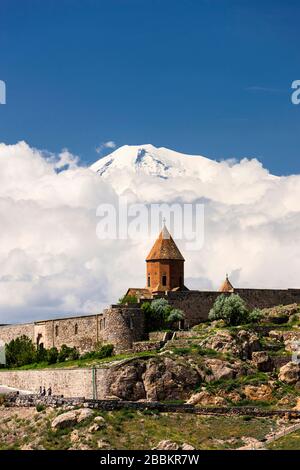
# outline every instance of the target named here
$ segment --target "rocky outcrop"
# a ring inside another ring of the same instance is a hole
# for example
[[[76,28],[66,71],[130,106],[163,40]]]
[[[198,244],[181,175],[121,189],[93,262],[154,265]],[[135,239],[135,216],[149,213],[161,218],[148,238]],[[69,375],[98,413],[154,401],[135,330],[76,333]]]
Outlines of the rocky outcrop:
[[[295,302],[294,304],[278,306],[270,308],[262,309],[264,321],[272,323],[282,324],[287,322],[291,316],[292,316],[299,313],[299,307]]]
[[[163,450],[168,451],[183,450],[187,451],[191,450],[195,450],[195,448],[189,444],[188,443],[184,443],[180,446],[176,443],[172,441],[168,440],[161,440],[156,447],[151,450]]]
[[[252,362],[253,364],[259,371],[264,372],[271,372],[273,369],[273,362],[266,351],[258,351],[252,353]]]
[[[246,385],[243,390],[244,393],[247,399],[255,401],[268,401],[272,399],[272,389],[270,385],[266,384],[261,384],[263,385],[256,386],[250,385]]]
[[[145,361],[134,361],[118,368],[112,372],[111,377],[110,394],[124,400],[131,400],[135,401],[146,398],[146,394],[145,389],[143,384],[142,375],[145,369]]]
[[[259,338],[255,333],[244,330],[240,330],[235,336],[227,330],[220,330],[215,333],[215,332],[201,342],[200,345],[201,347],[214,350],[220,352],[225,353],[229,353],[238,356],[243,359],[248,359],[252,357],[252,353],[261,349]]]
[[[222,397],[210,394],[208,391],[203,390],[203,391],[193,394],[187,402],[187,404],[191,404],[197,406],[221,406],[226,404],[226,400]]]
[[[290,362],[288,363],[282,367],[280,369],[278,377],[281,381],[291,385],[296,384],[300,379],[300,365],[296,363]]]
[[[240,361],[230,362],[215,358],[206,358],[198,369],[199,374],[203,382],[210,382],[218,380],[226,380],[235,378],[240,376],[246,373],[244,365]]]
[[[195,369],[186,363],[179,363],[176,361],[166,357],[161,360],[151,359],[147,364],[143,377],[143,381],[147,399],[153,401],[159,400],[158,401],[170,398],[176,399],[185,397],[187,393],[196,386],[199,381],[199,377]]]
[[[66,412],[59,415],[52,421],[51,426],[54,429],[61,429],[74,426],[75,424],[80,423],[91,417],[93,415],[93,411],[91,409],[85,408],[83,409],[75,410]]]
[[[180,399],[185,398],[195,387],[199,382],[200,378],[197,372],[190,364],[174,360],[168,357],[160,357],[158,358],[152,358],[147,361],[141,360],[136,360],[120,366],[112,371],[109,393],[124,400],[131,400],[135,401],[139,400],[160,401],[168,399]]]

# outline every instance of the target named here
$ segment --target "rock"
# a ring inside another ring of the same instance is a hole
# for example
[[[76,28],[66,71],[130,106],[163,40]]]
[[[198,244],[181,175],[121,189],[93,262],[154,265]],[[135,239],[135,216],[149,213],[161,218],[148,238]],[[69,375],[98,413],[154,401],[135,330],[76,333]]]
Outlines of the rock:
[[[266,351],[256,351],[252,353],[252,362],[259,371],[264,372],[269,372],[273,370],[273,364],[271,359]]]
[[[60,429],[73,426],[76,424],[81,422],[85,420],[93,415],[93,410],[86,408],[77,410],[69,411],[59,415],[52,421],[51,426],[54,429]]]
[[[183,399],[187,397],[190,391],[194,389],[199,382],[199,375],[192,365],[179,360],[164,356],[160,356],[147,360],[134,360],[128,363],[119,365],[112,370],[111,377],[111,383],[109,392],[124,400],[130,400],[137,401],[141,400],[156,401],[171,399]]]
[[[89,434],[90,433],[94,433],[98,431],[100,428],[100,426],[96,423],[92,424],[88,429]]]
[[[294,304],[279,306],[268,308],[262,310],[264,319],[264,321],[280,324],[285,323],[288,321],[290,316],[299,313],[299,308],[298,306],[295,302]]]
[[[179,450],[179,445],[176,443],[169,440],[161,440],[156,447],[151,450],[171,450],[169,451]]]
[[[93,416],[94,413],[92,409],[88,408],[82,408],[84,409],[76,410],[77,416],[77,422],[79,423]]]
[[[196,449],[191,445],[187,443],[183,443],[182,447],[181,445],[181,450],[185,450],[187,451],[191,450],[191,451]]]
[[[283,406],[287,405],[291,405],[290,404],[291,401],[289,397],[284,397],[280,399],[277,403],[277,405]]]
[[[77,423],[77,412],[75,411],[69,411],[67,412],[59,415],[52,421],[51,426],[54,429],[60,429],[68,427],[73,426]]]
[[[104,418],[101,416],[96,416],[94,419],[94,423],[96,423],[99,427],[99,428],[101,427],[102,428],[106,426],[106,422]]]
[[[207,406],[211,405],[220,406],[224,405],[226,402],[224,398],[210,394],[208,391],[202,391],[195,394],[193,394],[187,402],[187,404],[191,404],[197,406]]]
[[[224,353],[230,353],[234,355],[238,356],[243,359],[251,358],[252,352],[255,351],[259,351],[261,348],[259,338],[255,333],[244,330],[239,331],[236,336],[226,330],[215,332],[207,338],[200,343],[201,347],[215,350]]]
[[[100,439],[99,441],[98,439],[97,445],[99,449],[108,449],[110,448],[110,444],[106,441],[102,439]]]
[[[298,396],[297,401],[297,402],[294,408],[293,409],[297,411],[300,411],[300,399]]]
[[[269,385],[263,384],[259,386],[246,385],[243,390],[245,395],[249,400],[258,401],[267,401],[272,399],[273,398],[272,393],[272,389]]]
[[[264,443],[261,442],[255,438],[251,437],[243,437],[241,438],[245,445],[239,448],[238,450],[250,450],[263,449],[264,447]]]
[[[217,393],[219,393],[219,397],[222,397],[229,400],[234,403],[238,403],[241,399],[241,398],[240,394],[236,391],[226,392],[228,391],[221,390]]]
[[[210,359],[205,358],[203,362],[200,369],[199,368],[199,373],[203,381],[210,382],[218,380],[222,380],[231,379],[236,377],[240,375],[243,371],[243,366],[237,362],[232,364],[226,361],[219,359]]]
[[[252,356],[253,352],[260,351],[261,347],[258,335],[252,332],[247,331],[245,330],[241,330],[237,335],[237,340],[240,346],[240,356],[244,359],[250,359]]]
[[[80,438],[78,430],[73,430],[71,434],[70,435],[70,439],[71,443],[75,443],[79,441]]]
[[[199,376],[195,369],[190,365],[186,363],[181,363],[165,356],[163,359],[157,360],[157,358],[150,359],[147,363],[146,369],[143,375],[144,386],[147,400],[154,401],[159,401],[167,399],[180,399],[185,398],[190,390],[193,390],[199,381]]]
[[[127,400],[131,400],[136,401],[143,398],[146,398],[146,394],[142,379],[142,374],[145,369],[145,365],[144,361],[139,361],[137,360],[121,366],[112,371],[111,380],[110,393],[114,395],[120,399]]]
[[[300,378],[300,368],[299,364],[291,362],[288,362],[287,364],[280,368],[279,374],[278,376],[279,380],[288,384],[296,384]]]

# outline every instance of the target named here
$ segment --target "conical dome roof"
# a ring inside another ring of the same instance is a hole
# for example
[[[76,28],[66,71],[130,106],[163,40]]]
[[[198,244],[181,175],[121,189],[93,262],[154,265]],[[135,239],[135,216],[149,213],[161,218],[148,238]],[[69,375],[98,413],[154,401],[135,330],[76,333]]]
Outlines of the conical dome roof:
[[[168,260],[180,260],[184,261],[184,259],[172,237],[167,229],[165,225],[164,226],[146,259],[146,261],[167,259]]]
[[[226,278],[225,280],[219,289],[220,292],[233,292],[234,290],[234,288],[231,283],[229,279],[227,274],[226,273]]]

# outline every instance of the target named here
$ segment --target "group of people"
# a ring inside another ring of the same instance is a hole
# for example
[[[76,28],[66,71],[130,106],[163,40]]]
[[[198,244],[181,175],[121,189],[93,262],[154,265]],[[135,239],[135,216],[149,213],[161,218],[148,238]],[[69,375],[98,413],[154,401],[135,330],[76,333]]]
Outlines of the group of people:
[[[51,396],[52,394],[52,390],[51,385],[47,390],[47,392],[45,387],[40,386],[39,393],[39,395],[43,396],[47,396],[45,395]]]

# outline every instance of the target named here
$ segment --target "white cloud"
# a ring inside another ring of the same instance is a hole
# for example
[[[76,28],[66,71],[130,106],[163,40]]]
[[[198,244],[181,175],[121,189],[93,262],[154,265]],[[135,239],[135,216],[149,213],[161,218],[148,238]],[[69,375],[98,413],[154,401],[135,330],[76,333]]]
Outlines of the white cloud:
[[[223,162],[214,166],[213,173],[163,179],[140,173],[134,175],[122,169],[112,180],[102,178],[90,169],[78,166],[78,159],[65,150],[57,156],[31,148],[24,141],[14,145],[0,144],[0,323],[46,318],[61,315],[100,312],[104,306],[117,300],[129,286],[145,286],[144,260],[153,240],[145,239],[140,242],[129,240],[99,240],[96,236],[96,209],[99,204],[109,202],[117,205],[118,199],[116,183],[122,181],[122,188],[133,202],[188,202],[205,201],[205,244],[199,252],[185,251],[187,285],[196,288],[216,288],[228,271],[231,275],[233,284],[243,287],[300,287],[300,176],[274,177],[256,160],[245,159],[238,163]]]
[[[106,149],[115,149],[116,147],[116,143],[114,141],[110,140],[111,141],[104,142],[100,144],[96,147],[96,153],[100,154]]]

